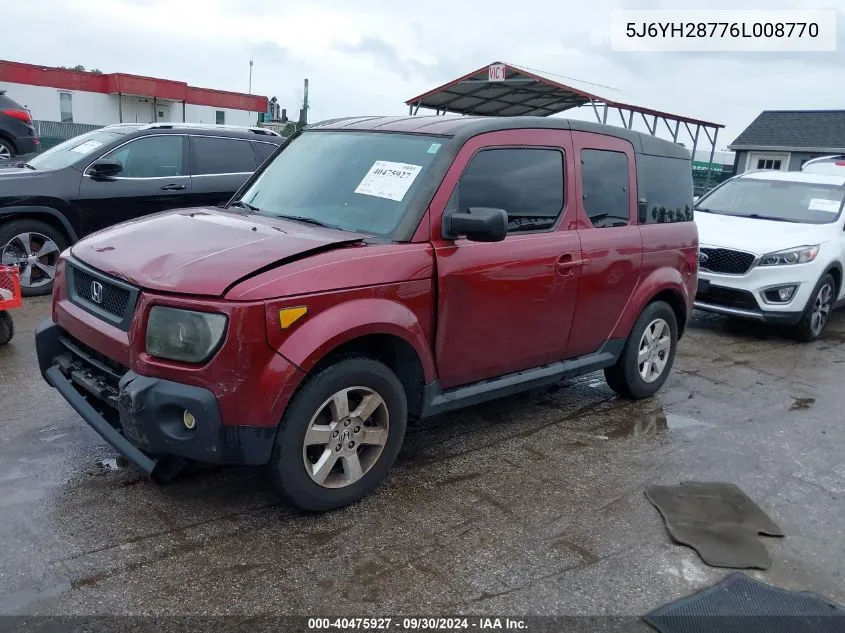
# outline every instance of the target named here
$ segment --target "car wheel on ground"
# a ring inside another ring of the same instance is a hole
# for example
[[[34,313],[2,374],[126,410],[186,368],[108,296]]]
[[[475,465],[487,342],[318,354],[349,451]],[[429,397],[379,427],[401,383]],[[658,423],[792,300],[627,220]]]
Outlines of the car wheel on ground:
[[[678,337],[677,319],[673,309],[664,301],[655,301],[647,306],[636,321],[623,351],[615,365],[605,370],[605,376],[608,384],[616,393],[627,398],[638,399],[649,397],[658,391],[668,377],[674,361]]]
[[[4,345],[10,342],[14,335],[14,323],[11,315],[4,311],[0,310],[0,345]]]
[[[342,507],[358,501],[378,485],[394,462],[403,443],[407,422],[407,405],[405,392],[400,381],[390,369],[381,363],[365,357],[350,357],[338,361],[308,379],[289,404],[280,425],[268,468],[271,483],[278,493],[303,510],[324,511]]]
[[[0,139],[0,161],[5,161],[15,157],[15,152],[14,148],[9,141],[3,140],[5,139]]]
[[[67,241],[63,234],[47,223],[38,220],[26,219],[19,219],[0,225],[0,263],[8,265],[17,265],[20,269],[20,278],[21,292],[23,296],[33,296],[49,294],[52,288],[60,253],[67,247]]]
[[[823,333],[827,324],[828,318],[835,302],[837,292],[835,280],[830,273],[826,273],[817,284],[805,309],[801,319],[794,329],[798,339],[804,342],[810,342],[818,339]]]

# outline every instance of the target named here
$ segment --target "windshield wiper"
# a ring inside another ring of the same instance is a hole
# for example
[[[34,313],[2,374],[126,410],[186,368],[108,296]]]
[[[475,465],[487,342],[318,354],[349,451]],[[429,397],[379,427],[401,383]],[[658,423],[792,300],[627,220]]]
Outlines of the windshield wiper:
[[[233,207],[245,209],[253,213],[261,213],[261,209],[241,200],[233,202],[229,204],[227,208],[229,207]]]
[[[694,207],[694,211],[698,212],[699,211],[707,213],[714,213],[713,211],[707,208],[701,207]]]
[[[35,167],[29,163],[20,161],[14,164],[14,167],[19,168],[27,168],[32,170],[36,170],[36,167]]]
[[[747,217],[755,219],[761,219],[766,220],[788,222],[793,223],[797,221],[784,218],[764,215],[756,214],[749,214],[745,216],[739,216],[742,217]]]
[[[325,228],[335,229],[339,230],[338,226],[325,223],[320,221],[313,218],[303,216],[283,215],[279,215],[275,217],[278,217],[284,219],[296,221],[313,225],[319,226]]]

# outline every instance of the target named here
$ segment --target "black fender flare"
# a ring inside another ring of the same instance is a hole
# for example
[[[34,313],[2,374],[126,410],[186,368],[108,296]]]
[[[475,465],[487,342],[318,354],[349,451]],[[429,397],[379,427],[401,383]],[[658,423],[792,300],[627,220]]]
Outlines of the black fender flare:
[[[9,206],[0,208],[0,221],[4,220],[4,216],[13,215],[47,215],[58,220],[65,232],[71,243],[78,241],[79,236],[75,229],[64,215],[55,209],[47,206],[37,206],[26,205],[22,206]]]

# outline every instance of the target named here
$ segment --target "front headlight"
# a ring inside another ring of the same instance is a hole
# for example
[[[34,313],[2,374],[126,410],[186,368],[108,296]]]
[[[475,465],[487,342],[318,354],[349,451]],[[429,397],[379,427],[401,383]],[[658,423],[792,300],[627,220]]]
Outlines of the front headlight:
[[[789,265],[810,262],[814,260],[818,253],[819,249],[819,245],[803,246],[767,254],[761,258],[759,265],[764,266]]]
[[[226,330],[227,319],[226,315],[201,312],[158,306],[154,306],[150,312],[146,334],[146,349],[149,354],[159,358],[185,362],[197,363],[206,360],[216,349]]]

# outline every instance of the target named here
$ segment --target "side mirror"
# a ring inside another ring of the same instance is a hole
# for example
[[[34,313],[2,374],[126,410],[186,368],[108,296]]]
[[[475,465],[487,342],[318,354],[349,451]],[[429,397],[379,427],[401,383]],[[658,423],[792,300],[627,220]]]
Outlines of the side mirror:
[[[444,239],[454,240],[464,234],[470,241],[487,242],[495,242],[504,240],[507,233],[508,216],[506,210],[484,207],[473,207],[464,212],[453,211],[444,213],[441,231]]]
[[[89,174],[94,177],[112,177],[122,172],[123,166],[120,161],[111,159],[100,159],[92,164],[89,169]]]

